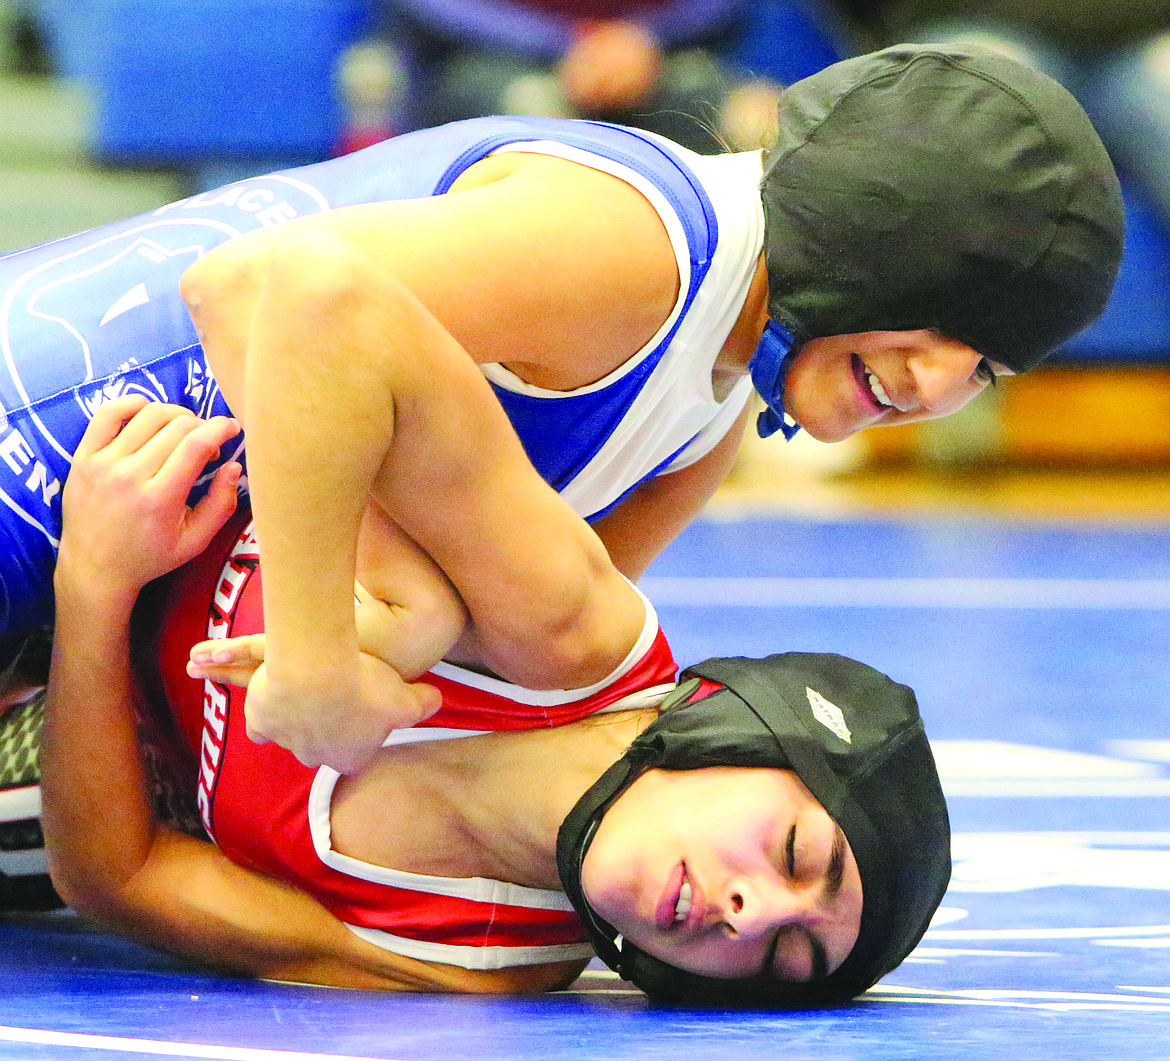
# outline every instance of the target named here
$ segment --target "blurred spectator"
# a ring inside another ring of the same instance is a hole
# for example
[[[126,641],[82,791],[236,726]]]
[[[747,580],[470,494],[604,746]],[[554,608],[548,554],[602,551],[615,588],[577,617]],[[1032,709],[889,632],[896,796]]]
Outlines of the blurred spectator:
[[[797,69],[801,77],[847,54],[820,0],[381,0],[385,15],[384,40],[399,50],[381,53],[402,66],[404,75],[378,74],[370,64],[370,46],[357,50],[345,81],[352,101],[384,91],[387,133],[493,113],[596,118],[650,129],[698,151],[756,147],[766,135],[780,91],[776,70]],[[755,69],[736,62],[735,53],[746,29],[764,8],[784,8],[787,32],[775,42],[778,62],[757,42],[741,51]],[[366,128],[350,136],[355,145],[368,141],[372,127],[367,106]]]
[[[1092,119],[1120,171],[1157,209],[1166,228],[1170,231],[1170,3],[1163,0],[891,0],[851,0],[862,11],[881,18],[887,40],[942,41],[968,40],[997,48],[1043,69],[1073,92]]]

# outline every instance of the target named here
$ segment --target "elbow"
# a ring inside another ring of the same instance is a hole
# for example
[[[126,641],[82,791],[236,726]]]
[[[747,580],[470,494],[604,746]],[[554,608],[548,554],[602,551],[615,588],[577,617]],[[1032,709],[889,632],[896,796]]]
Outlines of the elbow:
[[[54,889],[63,903],[80,916],[96,921],[114,929],[129,929],[141,915],[141,910],[134,910],[130,886],[133,876],[126,876],[101,861],[91,862],[82,856],[63,849],[50,838],[45,845],[49,876]]]
[[[604,680],[610,676],[626,656],[632,643],[626,623],[608,612],[603,603],[609,599],[586,578],[563,581],[554,599],[546,599],[524,620],[521,628],[512,634],[511,647],[519,646],[519,653],[504,665],[503,676],[515,683],[535,689],[580,689]],[[540,646],[538,651],[532,652],[532,646]]]
[[[244,240],[232,240],[214,249],[185,270],[180,279],[179,288],[180,295],[202,339],[204,330],[225,317],[227,307],[250,295],[254,301],[262,275],[262,264],[255,253],[248,250]]]
[[[203,350],[208,365],[219,384],[233,411],[242,416],[243,383],[249,331],[266,275],[266,257],[263,247],[255,247],[245,236],[217,247],[186,270],[180,279],[179,292]]]
[[[325,259],[320,245],[330,237],[314,234],[277,234],[268,231],[252,233],[219,245],[183,272],[178,289],[208,365],[233,413],[247,424],[245,399],[247,368],[254,324],[259,313],[268,313],[273,319],[287,320],[323,301],[336,303],[345,280],[338,280],[339,268],[323,269]],[[334,250],[333,261],[340,256]]]
[[[66,866],[50,852],[48,860],[49,875],[54,889],[62,902],[77,914],[85,918],[105,923],[114,921],[117,904],[108,886]]]
[[[348,237],[321,228],[298,232],[273,246],[265,261],[263,293],[269,310],[282,314],[293,314],[319,327],[344,328],[358,323],[373,301],[372,292],[387,280],[388,276],[372,274],[370,261],[361,254]]]
[[[586,631],[575,629],[546,639],[544,643],[546,648],[538,670],[521,683],[535,689],[581,689],[603,681],[611,675],[624,657],[624,652],[615,654],[610,645],[602,643]]]

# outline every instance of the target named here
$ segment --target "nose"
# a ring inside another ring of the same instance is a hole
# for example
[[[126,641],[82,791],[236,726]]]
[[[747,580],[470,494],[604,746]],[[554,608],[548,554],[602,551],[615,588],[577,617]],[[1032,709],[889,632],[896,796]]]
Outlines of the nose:
[[[777,927],[800,923],[810,923],[820,920],[815,892],[797,891],[780,883],[760,882],[745,877],[730,881],[723,899],[721,919],[730,933],[743,938],[752,938],[773,933]]]
[[[928,344],[920,351],[908,359],[907,364],[916,387],[920,410],[935,416],[944,416],[956,411],[978,394],[984,387],[972,378],[982,357],[968,347],[943,339],[939,339]]]

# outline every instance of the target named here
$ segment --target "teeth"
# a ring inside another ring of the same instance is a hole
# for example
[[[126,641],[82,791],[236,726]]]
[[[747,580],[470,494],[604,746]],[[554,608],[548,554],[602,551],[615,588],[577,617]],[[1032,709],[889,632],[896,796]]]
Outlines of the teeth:
[[[872,393],[879,403],[884,406],[889,407],[893,404],[890,400],[879,379],[872,372],[866,371],[866,381]]]
[[[689,882],[684,882],[681,886],[678,901],[676,905],[674,920],[677,923],[685,920],[689,914],[691,907],[691,902],[692,888]]]

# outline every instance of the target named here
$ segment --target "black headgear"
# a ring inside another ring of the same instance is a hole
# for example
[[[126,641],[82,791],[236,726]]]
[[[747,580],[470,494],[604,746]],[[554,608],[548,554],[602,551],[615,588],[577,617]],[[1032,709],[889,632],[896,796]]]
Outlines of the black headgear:
[[[950,873],[949,821],[935,766],[912,691],[867,666],[837,655],[788,653],[755,660],[740,657],[710,660],[684,671],[679,688],[664,704],[659,717],[579,801],[560,828],[557,845],[558,869],[565,891],[584,921],[600,958],[657,1000],[703,1005],[749,1005],[794,1007],[838,1003],[855,997],[899,964],[920,940],[946,889]],[[807,983],[787,983],[761,977],[733,980],[705,977],[678,969],[634,947],[592,910],[581,887],[581,866],[605,810],[644,772],[653,768],[684,770],[711,766],[773,767],[792,770],[843,830],[857,861],[862,883],[863,905],[859,937],[843,964],[827,978]]]
[[[905,44],[835,64],[785,89],[779,111],[779,135],[762,179],[770,315],[798,344],[819,336],[876,331],[935,330],[1020,373],[1030,368],[1101,314],[1116,277],[1123,245],[1123,205],[1114,169],[1087,116],[1069,93],[1046,75],[1002,55],[973,47]]]

